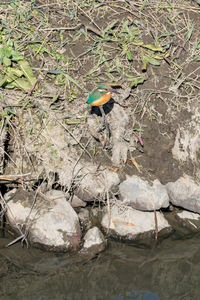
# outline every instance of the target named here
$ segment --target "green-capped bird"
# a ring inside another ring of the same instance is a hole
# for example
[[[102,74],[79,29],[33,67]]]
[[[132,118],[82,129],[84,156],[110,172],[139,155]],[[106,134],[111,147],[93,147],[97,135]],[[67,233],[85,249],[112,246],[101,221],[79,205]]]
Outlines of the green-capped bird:
[[[112,93],[120,94],[119,93],[112,89],[109,85],[105,83],[101,83],[97,88],[92,90],[88,97],[87,102],[87,103],[90,107],[94,106],[98,106],[101,112],[103,119],[103,123],[102,121],[103,126],[105,124],[108,132],[108,125],[106,122],[105,113],[103,109],[103,105],[108,102],[111,99]]]
[[[106,118],[105,113],[103,107],[103,105],[107,103],[111,98],[113,92],[114,93],[119,94],[119,93],[112,89],[109,85],[105,83],[100,83],[97,88],[93,89],[90,93],[87,99],[87,103],[89,106],[90,107],[94,106],[98,106],[101,112],[102,118],[102,128],[106,127],[106,134],[108,141],[110,133],[108,123],[106,122]],[[105,144],[102,146],[105,147],[106,141]],[[98,129],[101,130],[103,129]]]
[[[118,93],[114,90],[112,90],[110,86],[104,83],[101,83],[97,88],[92,90],[88,97],[87,102],[88,105],[91,106],[97,106],[101,107],[110,100],[112,93]]]

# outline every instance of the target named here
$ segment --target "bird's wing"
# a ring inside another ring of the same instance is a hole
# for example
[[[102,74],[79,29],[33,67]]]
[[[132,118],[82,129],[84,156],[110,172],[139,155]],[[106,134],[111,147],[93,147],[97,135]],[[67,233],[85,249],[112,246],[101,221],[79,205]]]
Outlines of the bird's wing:
[[[102,97],[105,93],[106,92],[101,92],[98,90],[93,90],[89,95],[87,100],[87,104],[90,104]]]

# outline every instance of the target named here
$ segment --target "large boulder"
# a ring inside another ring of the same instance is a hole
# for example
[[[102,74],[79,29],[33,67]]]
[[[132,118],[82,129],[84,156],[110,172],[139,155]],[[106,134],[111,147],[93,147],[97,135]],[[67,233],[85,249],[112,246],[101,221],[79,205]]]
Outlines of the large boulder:
[[[190,177],[185,175],[185,176],[180,178],[176,181],[174,182],[170,182],[166,184],[166,187],[169,195],[170,201],[173,205],[179,206],[186,209],[191,211],[200,213],[200,186]]]
[[[162,213],[156,211],[156,218],[154,212],[142,212],[134,209],[130,207],[125,207],[119,200],[119,203],[113,205],[108,212],[105,213],[102,219],[101,225],[108,234],[110,236],[129,241],[132,240],[144,240],[147,238],[151,238],[155,236],[156,222],[159,235],[167,234],[171,231],[171,227],[167,221],[164,217]]]
[[[24,233],[28,233],[27,237],[30,244],[34,246],[56,251],[67,251],[73,248],[77,248],[79,245],[81,233],[78,216],[72,207],[66,200],[65,193],[61,191],[54,190],[48,191],[45,196],[35,193],[26,191],[21,188],[20,189],[11,191],[5,195],[8,207],[6,215],[9,223],[14,230],[20,234]]]
[[[169,197],[165,186],[160,183],[158,179],[154,181],[152,186],[149,185],[149,183],[136,176],[133,176],[128,178],[119,185],[120,194],[124,203],[125,204],[130,206],[136,209],[147,211],[157,210],[161,208],[165,208],[169,206]]]

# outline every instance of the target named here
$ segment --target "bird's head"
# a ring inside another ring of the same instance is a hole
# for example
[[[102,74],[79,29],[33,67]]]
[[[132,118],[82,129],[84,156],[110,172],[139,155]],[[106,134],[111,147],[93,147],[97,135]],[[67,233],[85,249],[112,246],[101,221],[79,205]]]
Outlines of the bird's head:
[[[102,93],[107,93],[107,92],[119,94],[119,93],[112,89],[109,85],[105,83],[101,83],[97,88],[98,91]]]
[[[106,102],[103,103],[106,103],[108,99],[108,102],[110,98],[112,93],[114,93],[119,94],[119,93],[112,89],[109,85],[105,83],[102,83],[98,85],[98,87],[91,91],[87,99],[87,103],[89,106],[93,106],[95,102],[105,96],[106,98]],[[95,105],[97,105],[96,103]]]

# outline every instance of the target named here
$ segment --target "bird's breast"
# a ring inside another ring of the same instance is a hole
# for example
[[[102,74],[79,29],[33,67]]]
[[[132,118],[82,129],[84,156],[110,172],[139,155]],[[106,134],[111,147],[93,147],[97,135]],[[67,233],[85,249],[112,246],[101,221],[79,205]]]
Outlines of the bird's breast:
[[[103,105],[109,101],[111,97],[111,92],[108,92],[101,97],[90,104],[90,106],[99,106]]]

